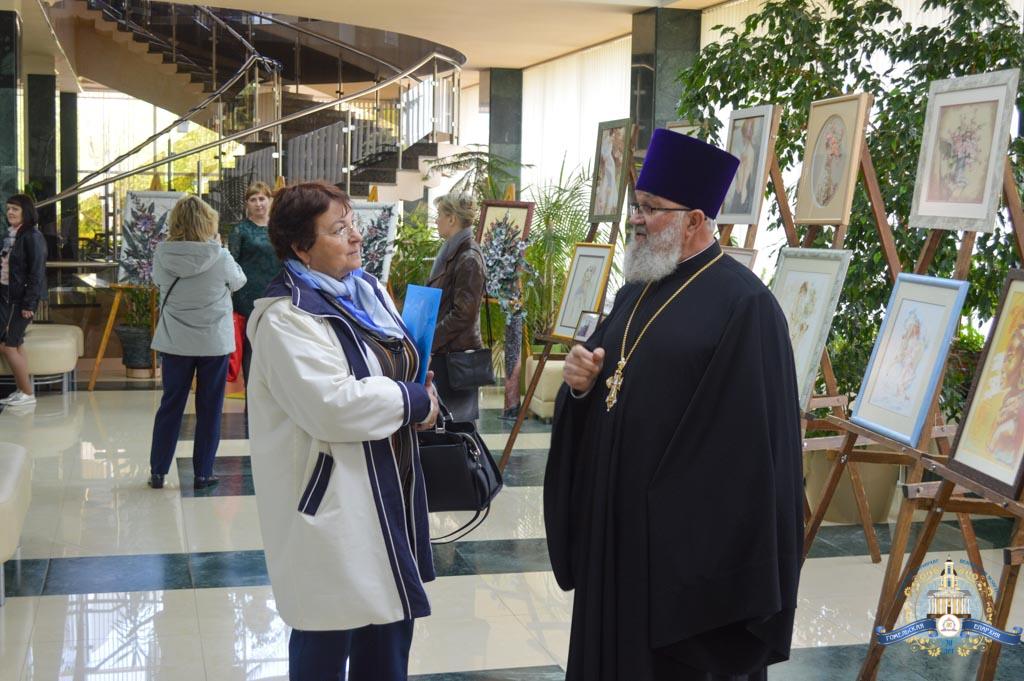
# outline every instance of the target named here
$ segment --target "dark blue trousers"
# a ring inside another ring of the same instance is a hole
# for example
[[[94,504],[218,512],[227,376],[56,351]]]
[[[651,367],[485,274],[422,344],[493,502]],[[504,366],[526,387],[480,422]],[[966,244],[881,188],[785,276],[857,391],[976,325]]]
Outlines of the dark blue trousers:
[[[151,473],[164,475],[168,473],[179,437],[181,423],[193,377],[196,377],[196,396],[195,400],[196,422],[193,459],[194,474],[198,477],[212,476],[214,460],[219,443],[221,421],[229,356],[192,357],[162,353],[163,396],[155,418],[151,448]]]
[[[413,634],[414,620],[406,620],[385,625],[371,625],[356,629],[332,631],[310,631],[292,630],[289,642],[289,681],[344,681],[346,659],[349,663],[348,681],[406,681],[409,655]]]

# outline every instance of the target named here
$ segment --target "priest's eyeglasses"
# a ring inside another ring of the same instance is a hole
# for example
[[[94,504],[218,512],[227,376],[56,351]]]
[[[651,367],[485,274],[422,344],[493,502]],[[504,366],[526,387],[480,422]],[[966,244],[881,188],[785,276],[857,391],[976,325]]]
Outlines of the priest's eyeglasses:
[[[645,220],[651,218],[655,213],[662,212],[687,212],[693,210],[688,208],[672,208],[654,207],[646,204],[632,203],[629,206],[629,219],[641,214]]]

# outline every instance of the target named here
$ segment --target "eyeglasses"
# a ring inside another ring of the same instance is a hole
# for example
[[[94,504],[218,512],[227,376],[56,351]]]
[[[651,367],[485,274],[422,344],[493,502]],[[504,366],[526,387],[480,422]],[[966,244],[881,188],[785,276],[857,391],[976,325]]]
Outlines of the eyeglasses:
[[[629,217],[631,218],[640,214],[646,219],[651,218],[656,212],[687,212],[693,210],[688,208],[670,208],[654,207],[646,204],[632,203],[629,206]]]
[[[366,236],[360,226],[353,223],[353,224],[325,233],[320,233],[324,236],[328,236],[343,239],[349,239],[357,235],[360,237]]]

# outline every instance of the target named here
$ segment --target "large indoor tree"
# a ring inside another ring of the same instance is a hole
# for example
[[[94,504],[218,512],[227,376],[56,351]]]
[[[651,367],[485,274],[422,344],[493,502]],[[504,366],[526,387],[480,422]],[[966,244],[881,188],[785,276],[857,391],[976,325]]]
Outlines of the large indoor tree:
[[[771,103],[782,106],[782,120],[776,149],[786,177],[794,177],[803,152],[805,127],[812,101],[855,91],[870,91],[876,98],[866,135],[904,271],[911,271],[927,232],[906,227],[911,205],[930,81],[1020,66],[1024,61],[1024,42],[1020,19],[1004,0],[925,0],[922,9],[942,16],[934,27],[910,26],[895,5],[885,0],[771,0],[736,28],[721,28],[721,41],[705,46],[691,67],[680,74],[681,94],[679,113],[683,118],[704,123],[702,135],[724,144],[724,132],[717,116],[725,107],[742,108]],[[828,345],[842,392],[857,391],[892,287],[863,183],[858,183],[846,245],[855,252]],[[979,350],[983,339],[973,327],[993,317],[1007,268],[1020,266],[1008,224],[1001,218],[993,234],[979,234],[970,279],[971,286],[964,314],[969,317],[961,327],[943,396],[946,415],[958,419],[974,367],[969,358]],[[929,274],[952,277],[958,240],[948,235]],[[1022,139],[1014,138],[1010,151],[1019,185],[1024,173]],[[770,230],[783,227],[773,198],[768,220]],[[814,245],[827,246],[827,230]],[[795,200],[795,187],[788,186],[790,202]],[[1018,111],[1024,101],[1024,87],[1017,101]]]

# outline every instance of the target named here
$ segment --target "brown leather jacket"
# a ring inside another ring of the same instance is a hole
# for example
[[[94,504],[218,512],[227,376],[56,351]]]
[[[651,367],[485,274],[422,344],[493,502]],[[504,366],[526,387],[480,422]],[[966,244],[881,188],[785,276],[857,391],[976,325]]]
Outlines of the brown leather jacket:
[[[442,353],[483,348],[479,323],[480,309],[485,290],[485,268],[481,249],[472,237],[462,243],[456,251],[448,257],[441,271],[427,282],[428,286],[442,289],[442,294],[433,344],[432,353]]]

